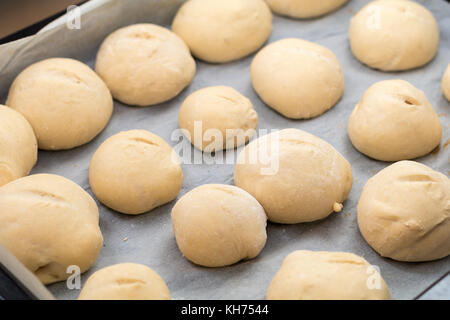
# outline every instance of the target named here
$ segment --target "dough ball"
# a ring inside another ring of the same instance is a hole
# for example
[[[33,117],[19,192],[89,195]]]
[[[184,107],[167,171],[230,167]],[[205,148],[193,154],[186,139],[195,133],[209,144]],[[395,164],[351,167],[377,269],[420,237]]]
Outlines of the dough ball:
[[[76,265],[83,272],[90,268],[98,256],[103,243],[103,238],[99,226],[99,215],[96,203],[82,188],[73,182],[60,176],[49,174],[37,174],[21,178],[7,184],[0,188],[0,244],[6,247],[13,254],[32,272],[45,284],[66,280],[71,274],[66,272],[69,266]]]
[[[183,178],[179,157],[171,147],[160,137],[146,130],[131,130],[122,132],[112,136],[103,142],[92,157],[89,170],[89,180],[93,192],[100,202],[112,209],[125,214],[140,214],[151,210],[175,199],[181,189]]]
[[[390,299],[390,295],[387,285],[381,276],[374,267],[369,264],[365,259],[354,254],[345,252],[333,252],[300,250],[293,252],[286,257],[283,262],[280,269],[273,279],[267,291],[267,299],[272,300],[385,300]]]
[[[19,113],[10,108],[0,105],[0,186],[1,186],[11,181],[22,177],[28,174],[37,162],[37,142],[32,127],[24,117]]]
[[[89,277],[79,295],[79,300],[170,300],[170,293],[164,280],[152,269],[144,265],[132,263],[122,263],[103,268],[93,274]]]
[[[251,78],[254,89],[265,103],[286,117],[294,119],[304,119],[318,116],[334,106],[341,97],[344,89],[344,78],[340,64],[335,55],[327,48],[308,41],[291,38],[277,41],[263,48],[255,57],[251,65]]]
[[[363,236],[372,248],[382,256],[401,261],[428,261],[442,258],[450,255],[450,181],[448,177],[419,163],[411,161],[400,161],[389,166],[370,178],[364,187],[358,205],[358,225]]]
[[[321,16],[331,12],[335,10],[347,2],[349,0],[282,0],[266,0],[270,8],[276,13],[294,18],[311,18]]]
[[[338,212],[342,210],[342,203],[347,197],[351,189],[353,180],[350,163],[329,144],[323,140],[302,130],[292,129],[285,129],[267,135],[253,141],[245,147],[238,157],[234,173],[234,184],[248,192],[263,206],[268,217],[273,222],[289,224],[312,221],[324,218],[334,211]]]
[[[268,6],[263,0],[188,0],[177,12],[172,25],[172,30],[186,42],[194,56],[205,61],[216,63],[228,62],[242,58],[254,52],[264,44],[270,35],[272,28],[272,15]]]
[[[187,46],[177,35],[165,28],[151,24],[138,24],[122,28],[109,35],[102,43],[97,55],[95,70],[106,83],[115,99],[130,105],[146,106],[153,105],[167,101],[178,95],[192,80],[195,74],[196,66]]]
[[[181,106],[179,114],[179,125],[181,129],[187,130],[187,136],[191,143],[201,150],[208,151],[218,151],[224,149],[231,149],[246,143],[254,134],[258,121],[258,117],[256,112],[253,108],[251,101],[232,88],[224,86],[202,88],[188,96]]]
[[[423,92],[404,80],[387,80],[375,83],[365,93],[351,114],[348,125],[348,134],[355,148],[368,156],[378,160],[387,161],[395,161],[416,158],[427,154],[440,144],[442,130],[439,118]]]
[[[450,64],[449,64],[446,70],[442,79],[442,91],[447,100],[449,100],[450,102]]]
[[[257,256],[263,248],[266,242],[266,216],[263,208],[250,194],[234,186],[213,184],[199,186],[188,192],[177,202],[172,211],[172,224],[177,244],[183,255],[189,260],[199,265],[210,267],[221,267],[233,264],[245,259],[251,259]]]
[[[437,22],[431,13],[424,7],[416,2],[403,0],[379,0],[371,2],[361,9],[351,20],[349,31],[351,50],[358,60],[372,68],[388,71],[395,71],[406,70],[422,66],[432,60],[438,50],[439,40],[439,30]]]
[[[33,128],[37,138],[39,149],[54,150],[70,149],[84,144],[90,141],[102,131],[108,123],[113,111],[113,103],[111,95],[104,82],[86,65],[76,60],[64,58],[52,58],[35,63],[24,70],[16,77],[10,89],[6,105],[21,113],[29,122]]]

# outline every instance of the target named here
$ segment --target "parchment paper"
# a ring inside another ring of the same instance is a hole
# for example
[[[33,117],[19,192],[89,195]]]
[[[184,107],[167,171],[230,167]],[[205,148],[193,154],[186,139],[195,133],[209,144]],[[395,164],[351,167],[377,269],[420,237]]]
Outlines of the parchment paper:
[[[214,65],[197,61],[197,73],[191,85],[172,101],[157,106],[146,108],[129,107],[115,101],[114,114],[107,128],[89,144],[69,151],[51,152],[40,151],[38,164],[31,173],[52,173],[64,176],[76,182],[92,195],[88,181],[89,160],[102,141],[120,131],[138,128],[149,130],[159,135],[174,147],[180,141],[171,141],[171,133],[177,129],[177,115],[181,102],[192,92],[206,86],[217,85],[230,85],[251,99],[259,116],[259,128],[299,128],[319,136],[333,145],[351,163],[354,176],[353,189],[341,212],[317,222],[292,225],[268,224],[268,242],[258,258],[228,267],[215,269],[199,267],[185,260],[177,248],[171,226],[170,211],[175,201],[142,215],[129,216],[114,212],[98,203],[100,211],[100,226],[104,236],[104,246],[94,266],[82,276],[82,283],[96,270],[109,265],[122,262],[133,262],[145,264],[156,270],[165,279],[174,299],[263,299],[267,288],[285,256],[296,249],[347,251],[363,256],[371,263],[378,266],[395,299],[411,299],[415,297],[450,269],[450,257],[438,261],[423,263],[404,263],[382,258],[370,248],[359,233],[356,220],[356,206],[363,186],[368,178],[389,164],[369,159],[354,149],[347,136],[346,127],[350,113],[365,90],[373,83],[385,79],[401,78],[424,90],[440,117],[444,129],[440,150],[416,160],[448,175],[450,171],[449,160],[450,148],[443,145],[450,140],[449,104],[441,94],[439,82],[450,59],[450,5],[442,0],[417,1],[430,9],[440,24],[441,38],[439,52],[434,60],[423,68],[402,73],[385,73],[373,70],[359,63],[350,52],[347,34],[350,17],[369,1],[351,0],[348,4],[331,14],[317,19],[296,20],[275,16],[273,30],[269,42],[288,37],[298,37],[316,42],[329,48],[337,55],[345,74],[345,93],[340,102],[322,116],[306,121],[290,120],[270,109],[258,98],[251,85],[249,70],[253,55],[236,62],[220,65]],[[96,50],[105,36],[119,27],[138,22],[152,22],[168,26],[181,0],[136,0],[108,1],[102,0],[83,8],[82,26],[81,30],[69,30],[59,21],[36,36],[0,47],[0,96],[3,103],[12,80],[26,65],[44,58],[62,56],[78,58],[93,66]],[[184,182],[179,198],[194,187],[208,183],[233,184],[233,165],[195,165],[183,164]],[[61,282],[48,287],[57,297],[63,299],[77,298],[79,291],[67,289],[65,283]]]

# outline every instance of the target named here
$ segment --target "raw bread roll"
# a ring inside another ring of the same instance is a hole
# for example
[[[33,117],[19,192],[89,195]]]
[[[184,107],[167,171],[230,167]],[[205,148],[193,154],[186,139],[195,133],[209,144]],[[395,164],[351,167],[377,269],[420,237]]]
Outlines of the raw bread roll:
[[[160,137],[146,130],[132,130],[121,132],[112,136],[103,142],[92,157],[89,170],[89,180],[93,192],[100,202],[112,209],[122,213],[131,214],[140,214],[151,210],[175,199],[181,189],[183,178],[179,157],[171,147]]]
[[[354,254],[345,252],[327,252],[300,250],[291,253],[284,260],[281,267],[273,279],[267,291],[267,299],[272,300],[385,300],[390,299],[390,295],[387,285],[375,267],[371,266],[365,259]]]
[[[172,224],[178,247],[185,257],[196,264],[208,267],[221,267],[233,264],[242,260],[255,258],[264,247],[267,238],[266,231],[266,216],[263,208],[250,194],[234,186],[213,184],[199,186],[188,192],[177,202],[172,211]]]
[[[187,46],[177,35],[165,28],[151,24],[138,24],[122,28],[109,35],[103,42],[97,54],[95,70],[106,83],[115,99],[130,105],[147,106],[164,102],[178,95],[192,80],[195,74],[196,66]]]
[[[13,180],[23,177],[29,173],[36,163],[37,159],[37,142],[32,127],[24,117],[19,113],[10,108],[0,105],[0,186],[1,186]]]
[[[132,263],[122,263],[100,269],[89,277],[79,295],[78,300],[170,300],[170,293],[164,280],[152,269],[144,265]]]
[[[266,135],[253,141],[239,154],[234,173],[234,181],[235,185],[245,190],[255,197],[264,208],[269,219],[273,222],[289,224],[312,221],[324,218],[334,211],[338,212],[342,210],[342,203],[347,197],[351,189],[353,181],[351,167],[344,157],[325,141],[304,131],[295,129],[286,129]]]
[[[95,261],[102,247],[103,239],[99,226],[99,215],[97,205],[90,195],[75,183],[60,176],[49,174],[37,174],[21,178],[7,184],[0,188],[0,244],[6,247],[14,255],[45,284],[65,280],[71,275],[66,268],[73,265],[78,266],[82,273],[90,268]]]
[[[358,225],[363,236],[372,248],[382,256],[401,261],[428,261],[442,258],[450,255],[450,181],[448,177],[419,163],[411,161],[400,161],[389,166],[370,178],[364,187],[358,205]]]
[[[446,98],[446,99],[450,101],[450,64],[449,64],[446,70],[442,79],[442,87],[441,85],[442,91],[443,93]]]
[[[172,30],[186,42],[194,56],[208,62],[221,63],[239,59],[251,54],[262,46],[268,38],[272,29],[272,15],[266,3],[262,0],[188,0],[177,12],[172,25]]]
[[[386,80],[375,83],[367,90],[351,114],[348,125],[348,133],[351,140],[356,149],[370,157],[384,161],[396,161],[416,158],[427,154],[440,144],[442,130],[439,118],[424,93],[406,81],[400,80]]]
[[[64,58],[52,58],[35,63],[24,70],[16,77],[10,89],[6,105],[21,113],[30,122],[38,141],[39,149],[52,150],[70,149],[84,144],[90,141],[102,131],[109,121],[113,110],[113,103],[111,95],[104,82],[86,65],[76,60]]]
[[[334,106],[341,97],[344,89],[344,78],[340,64],[335,55],[328,49],[322,46],[305,40],[291,38],[277,41],[263,48],[255,57],[251,65],[251,78],[254,89],[265,103],[286,117],[294,119],[310,118],[318,116]]]
[[[335,10],[347,2],[349,0],[267,0],[269,7],[276,13],[287,16],[295,18],[311,18],[321,16],[326,14]]]
[[[224,86],[216,86],[201,89],[188,96],[181,106],[179,113],[179,124],[180,128],[186,130],[186,135],[193,145],[202,150],[210,152],[234,148],[246,143],[254,134],[258,121],[258,117],[256,112],[253,108],[251,101],[232,88]]]
[[[404,0],[378,0],[369,3],[358,12],[351,20],[349,31],[351,50],[358,60],[372,68],[388,71],[406,70],[422,66],[432,60],[438,50],[439,40],[439,27],[431,12],[416,2]]]

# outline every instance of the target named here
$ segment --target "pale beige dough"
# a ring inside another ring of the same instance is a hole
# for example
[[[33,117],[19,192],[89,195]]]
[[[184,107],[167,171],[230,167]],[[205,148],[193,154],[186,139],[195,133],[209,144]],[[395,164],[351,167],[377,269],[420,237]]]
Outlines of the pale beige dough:
[[[104,40],[97,54],[95,70],[106,83],[114,98],[129,105],[148,106],[158,104],[171,99],[179,94],[192,80],[195,74],[196,66],[187,46],[177,35],[165,28],[152,24],[136,24],[116,30]]]
[[[439,43],[439,27],[431,12],[416,2],[404,0],[377,0],[369,3],[358,12],[351,20],[349,34],[351,49],[356,58],[369,67],[386,71],[395,71],[406,70],[422,66],[431,61],[437,52]]]
[[[84,144],[90,141],[102,131],[108,123],[113,111],[113,103],[111,95],[104,82],[86,65],[76,60],[64,58],[52,58],[35,63],[23,70],[15,79],[10,89],[6,105],[21,113],[30,123],[37,138],[39,149],[52,150],[70,149]]]
[[[251,65],[251,78],[254,89],[266,104],[286,117],[294,119],[303,119],[315,117],[323,113],[335,105],[342,95],[344,90],[344,76],[339,62],[334,54],[328,49],[315,43],[299,39],[290,38],[277,41],[266,46],[256,55]]]
[[[181,106],[179,113],[179,127],[186,131],[186,135],[193,145],[202,150],[210,152],[234,148],[246,143],[255,133],[258,121],[258,116],[252,105],[251,101],[232,88],[225,86],[217,86],[200,89],[187,97]]]
[[[80,300],[170,300],[170,293],[164,280],[153,270],[145,265],[132,263],[122,263],[106,267],[99,270],[90,276],[84,285],[78,298]]]
[[[35,174],[15,180],[0,188],[0,244],[6,247],[14,255],[45,284],[66,280],[73,273],[67,273],[67,268],[73,265],[78,266],[82,273],[90,268],[97,258],[103,243],[103,238],[99,226],[99,215],[97,205],[90,195],[74,182],[60,176],[49,174]]]
[[[401,261],[428,261],[442,258],[450,255],[450,181],[448,177],[422,164],[411,161],[401,161],[388,166],[369,179],[363,189],[358,205],[358,225],[363,236],[372,248],[382,256]]]
[[[240,261],[255,258],[263,248],[266,242],[266,216],[263,208],[252,196],[245,191],[234,186],[213,184],[199,186],[188,192],[177,202],[172,211],[172,224],[177,244],[184,257],[197,264],[208,267],[221,267],[234,264]]]
[[[442,92],[448,101],[450,101],[450,64],[449,64],[443,76],[441,86]]]
[[[25,118],[21,114],[6,106],[0,105],[0,187],[9,182],[27,175],[36,164],[38,151],[37,145],[37,141],[31,126]]]
[[[372,266],[363,258],[351,253],[343,252],[332,252],[299,250],[291,253],[284,260],[279,270],[273,279],[267,291],[266,299],[273,300],[385,300],[390,299],[390,295],[387,285],[376,269]]]
[[[172,30],[182,38],[189,47],[193,55],[202,60],[215,63],[223,63],[242,58],[259,49],[267,41],[272,29],[272,15],[268,6],[263,0],[189,0],[179,9],[173,21]]]
[[[100,202],[112,209],[125,214],[140,214],[151,210],[175,199],[181,189],[183,178],[179,157],[171,147],[160,137],[146,130],[131,130],[121,132],[110,137],[101,144],[91,159],[89,171],[89,180],[93,192]]]
[[[353,179],[350,165],[344,157],[329,144],[325,141],[304,131],[296,129],[284,129],[259,138],[249,143],[238,156],[234,174],[234,181],[235,185],[245,190],[255,197],[264,208],[269,220],[273,222],[289,224],[318,220],[326,217],[334,211],[338,212],[342,210],[342,204],[351,190]]]
[[[439,118],[423,92],[404,80],[386,80],[375,83],[367,90],[352,112],[348,124],[348,134],[355,148],[368,156],[378,160],[387,161],[394,161],[411,159],[426,155],[438,146],[441,140],[442,130]]]
[[[266,0],[270,8],[276,13],[294,18],[311,18],[321,16],[331,12],[335,10],[345,4],[349,0]]]

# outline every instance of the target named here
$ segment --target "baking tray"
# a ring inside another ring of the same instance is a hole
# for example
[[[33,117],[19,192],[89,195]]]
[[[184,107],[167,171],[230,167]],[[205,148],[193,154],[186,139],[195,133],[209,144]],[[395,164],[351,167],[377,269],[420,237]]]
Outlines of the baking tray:
[[[175,201],[142,215],[130,216],[115,212],[98,203],[100,212],[100,226],[104,236],[104,246],[97,261],[90,270],[82,275],[82,283],[95,271],[112,264],[123,262],[133,262],[145,264],[156,270],[165,279],[174,299],[263,299],[267,288],[285,256],[297,249],[347,251],[362,256],[379,267],[394,299],[414,299],[450,271],[450,257],[436,261],[423,263],[404,263],[382,258],[370,248],[359,233],[356,218],[356,207],[363,185],[374,174],[390,163],[371,160],[354,149],[347,136],[346,127],[349,115],[365,90],[372,84],[381,80],[399,78],[406,80],[424,91],[439,115],[443,128],[441,146],[431,154],[416,160],[446,174],[450,173],[449,157],[450,148],[444,146],[450,136],[448,112],[450,105],[441,94],[440,83],[443,72],[450,61],[450,5],[442,0],[418,1],[432,12],[438,21],[441,33],[440,50],[433,61],[423,68],[401,73],[384,73],[370,69],[358,62],[351,54],[347,34],[350,17],[369,1],[351,0],[347,4],[332,14],[317,19],[297,20],[274,16],[273,29],[269,42],[288,37],[297,37],[316,42],[331,49],[339,59],[345,75],[345,93],[336,106],[321,116],[310,120],[292,120],[285,118],[265,105],[252,89],[250,78],[250,66],[253,56],[232,63],[216,65],[197,61],[197,73],[191,85],[170,102],[147,108],[131,107],[115,101],[113,117],[105,130],[89,144],[71,150],[54,152],[39,151],[39,160],[32,173],[50,173],[62,175],[76,182],[92,195],[88,180],[89,161],[100,144],[110,136],[123,130],[144,129],[154,132],[174,147],[180,144],[170,138],[177,127],[177,117],[180,104],[192,92],[206,86],[229,85],[251,99],[259,117],[259,129],[279,129],[293,127],[308,131],[328,141],[351,163],[354,176],[353,188],[342,212],[333,214],[324,220],[294,225],[284,225],[269,223],[267,228],[268,238],[266,246],[257,258],[223,268],[206,268],[194,265],[183,258],[177,247],[171,226],[170,212]],[[102,40],[112,31],[122,26],[140,22],[149,22],[168,26],[182,0],[118,0],[114,1],[94,0],[82,6],[81,30],[68,30],[63,16],[35,36],[0,46],[0,98],[3,103],[12,80],[24,67],[41,59],[58,56],[72,57],[84,61],[93,68],[96,52]],[[184,182],[178,198],[196,186],[208,183],[233,184],[233,164],[183,164]],[[79,290],[68,290],[64,281],[49,286],[50,291],[59,299],[72,299],[78,296]],[[443,291],[439,298],[450,299],[447,281]],[[199,155],[199,151],[191,147],[191,152]]]

